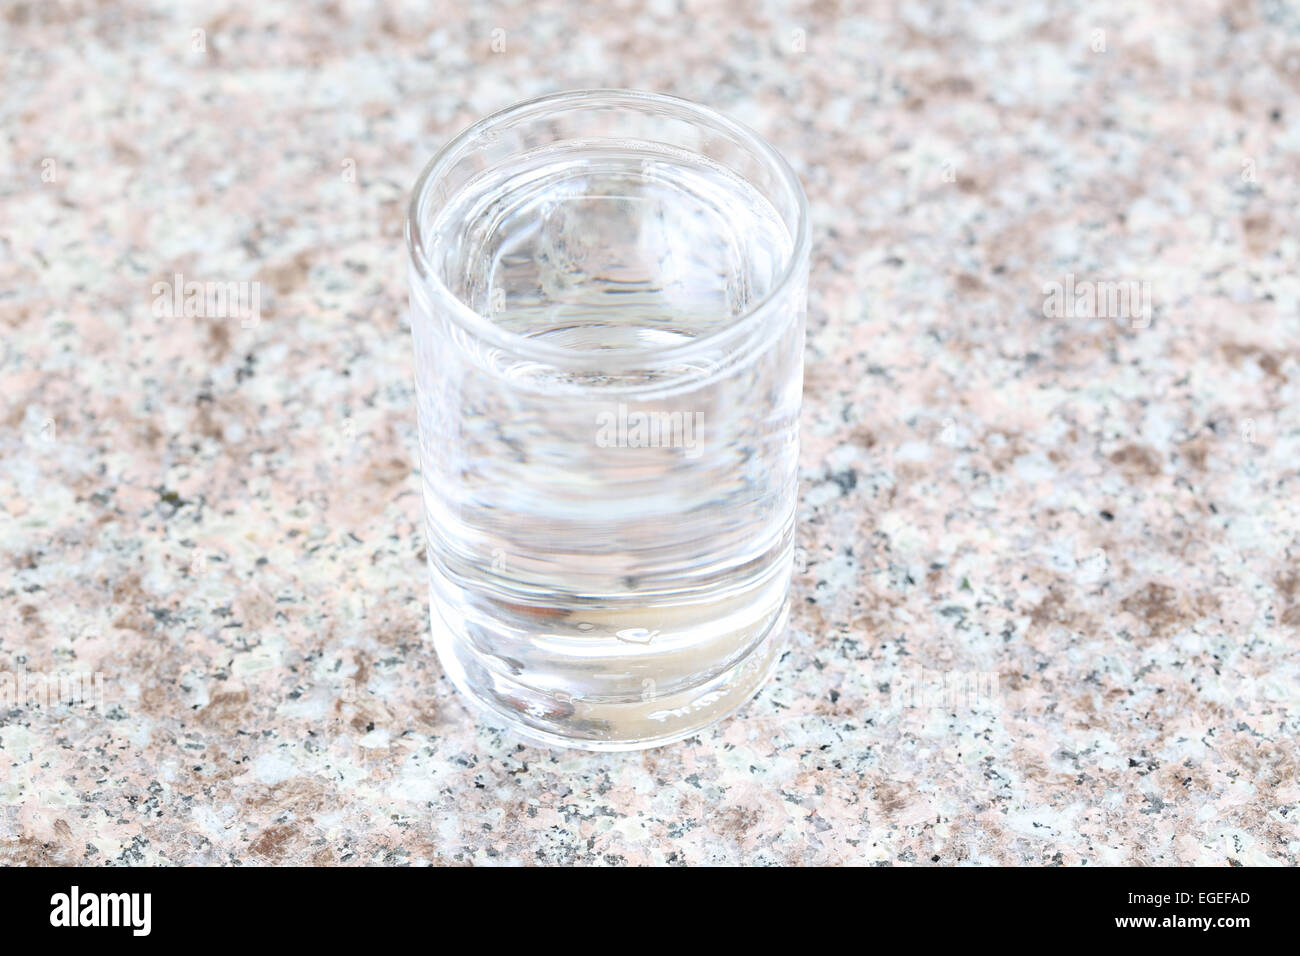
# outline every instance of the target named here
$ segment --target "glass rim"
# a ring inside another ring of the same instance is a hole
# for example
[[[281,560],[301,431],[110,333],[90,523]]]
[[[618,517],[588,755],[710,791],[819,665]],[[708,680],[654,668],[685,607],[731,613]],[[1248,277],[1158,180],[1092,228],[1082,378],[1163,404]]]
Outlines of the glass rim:
[[[412,188],[405,226],[407,252],[421,282],[431,287],[457,326],[474,339],[485,341],[515,355],[562,369],[591,369],[624,370],[683,360],[733,340],[741,340],[758,327],[798,278],[810,247],[808,200],[798,177],[783,155],[751,128],[707,106],[669,94],[628,89],[606,88],[562,91],[539,96],[507,106],[471,124],[445,143],[426,164]],[[582,351],[544,343],[505,329],[465,303],[448,288],[431,266],[420,221],[421,212],[432,188],[460,150],[497,126],[531,113],[543,116],[559,106],[587,105],[634,106],[660,105],[704,119],[727,130],[774,171],[795,202],[797,221],[790,252],[782,271],[768,292],[721,328],[689,341],[618,351]]]

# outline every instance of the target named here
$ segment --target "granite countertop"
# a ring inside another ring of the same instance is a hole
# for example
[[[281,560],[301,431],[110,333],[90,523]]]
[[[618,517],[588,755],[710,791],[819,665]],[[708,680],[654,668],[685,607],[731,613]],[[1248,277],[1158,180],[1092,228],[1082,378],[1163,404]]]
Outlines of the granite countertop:
[[[600,15],[584,5],[531,1],[506,4],[251,4],[7,4],[0,35],[0,696],[0,862],[86,864],[728,863],[1291,864],[1300,859],[1300,242],[1300,19],[1283,4],[951,4],[623,4]],[[432,151],[475,117],[542,92],[595,85],[656,89],[708,103],[757,128],[788,156],[805,182],[815,223],[803,427],[800,551],[790,649],[773,682],[739,715],[680,745],[619,756],[525,748],[468,718],[429,647],[402,230],[406,192]],[[156,300],[177,273],[188,281],[260,283],[259,322],[186,317]],[[92,675],[82,696],[33,702],[31,686],[56,673]],[[1109,293],[1131,281],[1140,307],[1130,316]]]

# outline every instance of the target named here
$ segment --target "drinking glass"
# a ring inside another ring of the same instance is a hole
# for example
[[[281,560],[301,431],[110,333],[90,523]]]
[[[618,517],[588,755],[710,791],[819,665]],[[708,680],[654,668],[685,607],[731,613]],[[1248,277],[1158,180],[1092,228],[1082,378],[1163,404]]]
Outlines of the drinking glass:
[[[638,749],[683,738],[736,709],[758,690],[782,654],[791,573],[809,237],[805,196],[788,163],[755,133],[708,108],[666,95],[599,89],[551,95],[510,107],[469,127],[434,156],[414,187],[407,226],[432,640],[448,677],[489,722],[536,743],[602,750]]]

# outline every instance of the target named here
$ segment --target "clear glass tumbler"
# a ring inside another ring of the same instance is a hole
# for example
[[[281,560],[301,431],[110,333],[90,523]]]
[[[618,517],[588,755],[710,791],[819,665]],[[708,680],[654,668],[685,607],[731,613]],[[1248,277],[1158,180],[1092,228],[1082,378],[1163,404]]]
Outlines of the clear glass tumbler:
[[[709,109],[661,94],[610,90],[555,94],[505,109],[462,132],[431,161],[415,185],[407,225],[433,641],[450,680],[495,724],[547,745],[622,751],[683,738],[737,708],[758,690],[781,655],[791,573],[809,238],[805,194],[788,164],[753,132]]]

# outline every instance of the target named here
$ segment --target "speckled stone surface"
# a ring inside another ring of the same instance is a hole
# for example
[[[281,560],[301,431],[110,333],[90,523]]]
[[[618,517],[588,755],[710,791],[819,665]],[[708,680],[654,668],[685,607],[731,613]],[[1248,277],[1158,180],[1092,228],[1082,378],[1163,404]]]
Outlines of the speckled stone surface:
[[[123,864],[718,863],[1295,864],[1300,856],[1300,241],[1300,18],[1288,4],[674,4],[645,4],[361,4],[7,3],[0,30],[0,675],[102,674],[102,702],[11,700],[0,713],[0,862]],[[738,716],[683,744],[626,756],[524,748],[467,716],[429,649],[402,237],[405,193],[435,148],[477,116],[542,92],[595,85],[659,89],[708,103],[757,128],[788,156],[806,184],[814,222],[796,603],[790,649],[774,681]],[[180,272],[188,281],[261,283],[260,321],[158,314],[153,287]],[[1047,290],[1066,283],[1145,282],[1146,315],[1055,314]]]

